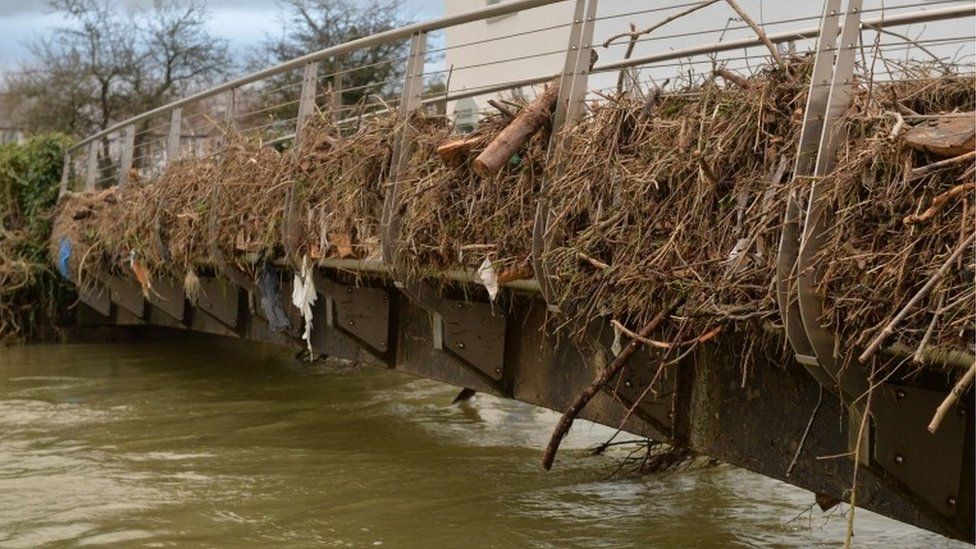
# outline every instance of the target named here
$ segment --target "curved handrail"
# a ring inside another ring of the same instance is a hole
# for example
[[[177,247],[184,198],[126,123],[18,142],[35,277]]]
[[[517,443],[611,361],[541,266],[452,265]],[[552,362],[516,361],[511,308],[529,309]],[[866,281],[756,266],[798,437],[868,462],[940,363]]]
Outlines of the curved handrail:
[[[406,39],[417,33],[426,33],[457,25],[504,15],[520,11],[562,2],[567,0],[512,0],[450,16],[446,16],[412,24],[356,39],[311,53],[249,74],[177,100],[124,120],[79,141],[69,150],[73,151],[93,141],[113,133],[129,125],[146,120],[152,117],[206,98],[292,70],[303,68],[305,64],[352,52],[359,49],[397,40]]]

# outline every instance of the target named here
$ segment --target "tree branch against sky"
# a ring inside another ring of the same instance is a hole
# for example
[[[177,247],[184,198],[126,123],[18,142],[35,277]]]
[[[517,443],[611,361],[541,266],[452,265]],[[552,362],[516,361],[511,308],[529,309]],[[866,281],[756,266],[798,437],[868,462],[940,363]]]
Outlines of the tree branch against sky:
[[[310,53],[407,24],[403,0],[279,0],[281,27],[279,34],[267,37],[258,55],[250,60],[250,65],[255,68],[286,61]],[[378,93],[389,87],[389,82],[402,75],[408,45],[406,41],[380,44],[345,55],[341,60],[328,59],[322,62],[320,75],[335,74],[337,67],[342,67],[343,89],[350,90],[343,94],[343,104],[353,104],[371,93]],[[295,80],[297,75],[290,75]]]
[[[78,135],[105,128],[122,119],[177,97],[193,87],[204,85],[227,74],[231,68],[226,42],[210,33],[205,26],[209,15],[204,5],[197,0],[157,0],[148,8],[128,11],[107,0],[50,0],[48,4],[51,10],[64,16],[68,23],[57,28],[47,37],[32,43],[30,64],[7,79],[7,94],[24,106],[25,123],[34,131],[56,130]]]

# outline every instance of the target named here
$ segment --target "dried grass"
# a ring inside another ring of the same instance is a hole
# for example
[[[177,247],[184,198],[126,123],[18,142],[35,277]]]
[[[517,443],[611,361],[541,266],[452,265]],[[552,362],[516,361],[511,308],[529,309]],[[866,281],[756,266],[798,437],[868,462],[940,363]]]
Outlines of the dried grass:
[[[296,185],[296,198],[300,208],[302,232],[298,253],[316,259],[331,257],[352,257],[378,259],[380,255],[379,221],[382,212],[384,183],[388,175],[393,144],[395,120],[392,116],[370,117],[342,135],[324,115],[310,120],[298,145],[285,154],[285,169]]]
[[[695,84],[687,83],[650,101],[624,95],[597,106],[589,120],[569,130],[570,159],[554,177],[547,191],[554,215],[550,230],[556,245],[547,255],[556,301],[565,314],[558,322],[580,335],[593,320],[609,317],[637,330],[658,312],[662,304],[683,301],[683,305],[660,332],[665,342],[695,341],[721,328],[726,321],[756,324],[776,316],[772,284],[781,223],[805,101],[810,59],[795,59],[785,67],[767,67],[749,81],[749,90],[735,85],[724,86],[711,79]]]
[[[480,138],[462,163],[456,166],[445,165],[437,156],[436,149],[439,144],[456,136],[450,127],[428,124],[418,136],[415,148],[401,181],[403,210],[400,248],[406,252],[408,266],[419,272],[429,273],[460,268],[477,269],[487,258],[500,273],[530,268],[532,229],[536,206],[536,198],[544,171],[549,131],[539,131],[521,151],[496,176],[480,178],[473,172],[472,161],[507,123],[508,119],[499,113],[483,119],[476,133],[469,136]]]
[[[904,132],[892,139],[890,134],[897,119],[889,114],[899,112],[933,115],[959,111],[971,113],[976,107],[976,83],[972,77],[959,77],[922,73],[912,80],[876,84],[871,94],[862,88],[848,114],[849,136],[840,153],[838,168],[822,181],[829,191],[825,199],[827,211],[838,212],[820,258],[825,272],[818,292],[826,297],[827,309],[823,322],[841,334],[846,346],[862,347],[900,310],[976,227],[976,214],[972,192],[951,202],[926,224],[905,225],[904,216],[926,210],[934,197],[965,181],[973,182],[972,162],[958,164],[918,177],[911,176],[911,169],[939,161],[940,157],[910,148],[904,141]],[[934,327],[928,344],[964,348],[972,346],[976,313],[974,308],[973,251],[968,251],[920,308],[915,309],[898,327],[892,339],[916,349],[930,324]],[[914,67],[916,73],[926,67]]]

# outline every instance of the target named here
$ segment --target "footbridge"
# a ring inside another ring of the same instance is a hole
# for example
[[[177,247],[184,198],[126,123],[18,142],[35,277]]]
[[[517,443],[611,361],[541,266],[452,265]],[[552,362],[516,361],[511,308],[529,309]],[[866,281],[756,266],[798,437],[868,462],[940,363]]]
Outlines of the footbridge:
[[[783,354],[744,362],[747,349],[735,332],[700,345],[667,369],[657,369],[657,350],[602,321],[582,341],[559,334],[552,320],[557,314],[546,251],[553,244],[545,188],[539,191],[532,250],[533,277],[500,282],[497,297],[489,295],[481,272],[462,268],[421,277],[403,266],[400,234],[403,190],[397,179],[414,136],[406,124],[399,124],[384,192],[380,256],[303,258],[298,251],[301,212],[291,192],[285,204],[281,239],[285,253],[274,262],[274,275],[258,281],[243,274],[239,258],[228,258],[214,245],[211,264],[199,266],[199,289],[190,301],[183,277],[157,276],[148,294],[134,272],[124,269],[99,271],[96,283],[79,289],[78,321],[82,324],[175,328],[309,349],[314,353],[371,364],[565,412],[631,343],[633,352],[578,416],[689,449],[812,491],[821,502],[856,500],[857,506],[958,539],[974,542],[974,433],[972,392],[954,404],[934,434],[925,429],[957,378],[935,370],[871,381],[869,366],[845,367],[833,333],[821,325],[822,304],[813,263],[831,215],[816,197],[827,190],[813,184],[810,196],[793,196],[784,212],[777,275],[779,318],[764,328]],[[559,85],[551,135],[586,116],[590,101],[617,90],[640,90],[655,82],[718,66],[741,73],[777,52],[809,51],[814,61],[796,164],[797,175],[819,176],[828,172],[841,144],[835,126],[848,107],[857,66],[874,47],[904,59],[917,55],[953,63],[956,50],[973,47],[973,2],[871,2],[867,0],[800,2],[772,21],[733,2],[666,3],[610,0],[513,0],[360,38],[253,73],[141,114],[81,140],[66,155],[62,194],[152,183],[170,163],[189,155],[217,154],[224,136],[211,122],[221,121],[278,148],[294,146],[317,109],[327,104],[336,128],[387,111],[404,121],[419,109],[453,118],[477,116],[481,100],[512,92],[532,96],[534,87],[557,79]],[[396,65],[387,82],[357,79],[368,63],[349,65],[349,60],[379,43],[403,43],[404,58],[369,62]],[[659,33],[637,34],[603,49],[599,42],[634,22],[667,23]],[[885,345],[869,364],[900,363],[915,350]],[[965,351],[940,357],[950,371],[963,372],[974,360]],[[725,9],[723,20],[676,16],[698,9]],[[284,320],[271,316],[261,300],[286,303]],[[455,65],[463,50],[484,52],[484,60]],[[548,148],[558,158],[563,143],[556,136]],[[491,35],[491,25],[510,24],[508,33]],[[309,311],[290,306],[297,294]],[[558,48],[549,47],[551,33],[557,34]]]

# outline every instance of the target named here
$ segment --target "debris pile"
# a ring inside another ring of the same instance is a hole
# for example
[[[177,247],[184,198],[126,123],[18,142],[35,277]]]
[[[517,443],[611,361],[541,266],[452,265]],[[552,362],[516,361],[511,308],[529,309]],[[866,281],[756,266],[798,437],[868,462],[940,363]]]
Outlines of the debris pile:
[[[651,90],[622,93],[590,104],[588,116],[559,136],[565,146],[558,155],[548,155],[555,85],[530,104],[501,104],[470,134],[460,135],[439,117],[411,118],[414,142],[399,176],[401,229],[396,246],[405,265],[422,276],[449,270],[489,270],[492,280],[530,279],[533,227],[540,192],[550,211],[543,262],[557,312],[554,327],[579,337],[597,322],[610,321],[618,333],[664,350],[664,365],[680,359],[701,344],[734,331],[746,334],[747,345],[759,349],[781,322],[775,298],[775,273],[784,212],[789,195],[806,196],[813,181],[793,174],[813,57],[791,56],[742,78],[722,69]],[[826,313],[822,321],[841,336],[841,346],[864,348],[884,329],[911,350],[928,345],[965,348],[974,336],[972,249],[944,268],[947,258],[970,239],[974,228],[972,112],[976,107],[973,79],[910,66],[912,79],[855,83],[851,106],[839,125],[846,130],[835,171],[815,182],[828,188],[826,209],[832,217],[818,264]],[[286,208],[294,207],[299,258],[380,258],[380,217],[390,172],[396,117],[390,113],[360,120],[356,127],[338,129],[324,117],[313,118],[297,146],[282,153],[233,136],[215,158],[176,161],[157,182],[69,198],[61,206],[51,252],[57,259],[62,236],[71,241],[70,272],[82,272],[97,265],[114,270],[139,261],[154,275],[165,270],[180,275],[215,263],[214,250],[257,280],[263,264],[284,259],[283,226]]]
[[[285,169],[295,186],[295,199],[301,229],[297,254],[316,260],[328,258],[380,259],[379,221],[383,204],[383,183],[388,176],[396,120],[391,116],[369,117],[343,135],[325,116],[315,116],[306,126],[299,144],[284,155]]]
[[[824,275],[818,292],[826,298],[827,309],[822,321],[840,334],[846,346],[863,350],[916,295],[921,299],[906,311],[905,318],[891,326],[890,342],[900,342],[912,350],[944,346],[970,349],[974,338],[974,270],[972,236],[976,223],[976,208],[973,202],[976,191],[974,133],[976,102],[975,78],[937,74],[932,66],[918,66],[913,79],[877,83],[871,90],[861,85],[846,118],[849,136],[839,151],[839,165],[824,181],[826,210],[833,215],[827,242],[818,258]],[[962,248],[963,252],[938,278],[926,296],[918,293],[936,276],[955,250]],[[923,352],[916,352],[916,361],[923,361]]]
[[[429,124],[418,134],[416,147],[400,180],[403,210],[399,249],[412,269],[425,274],[461,268],[470,270],[477,269],[488,260],[502,281],[531,278],[531,245],[537,193],[544,173],[548,131],[538,131],[520,151],[506,158],[503,166],[482,176],[476,173],[476,161],[494,139],[512,121],[504,112],[486,117],[474,133],[458,137],[452,135],[451,128]]]
[[[556,301],[565,316],[558,321],[580,336],[594,319],[611,319],[617,329],[631,337],[663,311],[668,315],[650,344],[677,356],[712,338],[748,323],[753,334],[762,335],[761,322],[775,319],[777,312],[772,286],[782,219],[789,191],[812,59],[799,57],[787,64],[768,66],[751,78],[733,82],[710,78],[650,91],[646,97],[622,94],[593,107],[591,118],[567,131],[568,159],[546,189],[553,220],[549,229],[553,243],[544,258]]]

